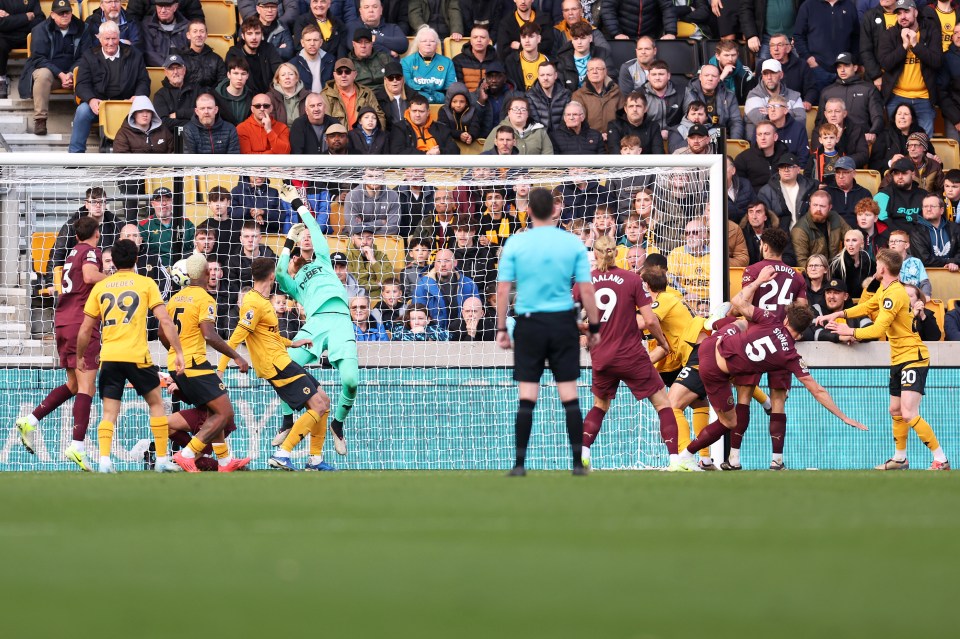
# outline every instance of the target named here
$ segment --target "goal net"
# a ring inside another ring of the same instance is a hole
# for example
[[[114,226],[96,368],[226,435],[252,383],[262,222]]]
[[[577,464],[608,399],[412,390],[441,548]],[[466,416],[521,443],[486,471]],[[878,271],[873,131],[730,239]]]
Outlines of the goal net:
[[[0,412],[5,425],[30,412],[65,376],[58,364],[53,322],[64,260],[75,241],[73,223],[83,214],[99,218],[106,268],[111,267],[109,248],[118,237],[140,242],[138,271],[156,280],[165,298],[177,290],[170,273],[176,260],[198,251],[208,257],[209,290],[218,303],[218,332],[227,339],[238,321],[238,301],[251,285],[250,266],[253,257],[278,255],[297,214],[279,199],[276,187],[286,181],[298,187],[324,233],[334,267],[343,280],[358,329],[360,386],[355,406],[346,421],[349,456],[330,460],[345,469],[497,469],[512,464],[517,393],[512,377],[512,353],[498,349],[493,342],[497,259],[502,246],[527,226],[526,198],[533,187],[551,190],[560,222],[589,247],[601,233],[618,238],[618,266],[637,271],[651,253],[668,258],[672,280],[695,312],[705,314],[723,295],[722,157],[714,156],[495,157],[275,157],[233,156],[186,156],[10,154],[0,157],[3,304],[0,308],[0,380],[8,397]],[[636,402],[624,388],[607,416],[593,455],[596,468],[637,468],[665,466],[666,456],[653,407]],[[255,457],[254,468],[263,468],[281,421],[279,398],[265,381],[229,369],[225,381],[236,410],[238,430],[228,439],[235,452]],[[61,452],[71,439],[70,401],[41,421],[37,456],[26,454],[11,428],[0,441],[0,470],[71,469]],[[549,371],[536,415],[529,464],[533,468],[568,468],[570,463],[562,409]],[[142,467],[149,434],[146,406],[128,389],[115,435],[114,456],[121,470]],[[305,319],[295,299],[279,293],[272,298],[284,336],[293,338]],[[312,371],[335,403],[340,393],[339,373],[325,361]],[[580,393],[584,412],[591,406],[589,356],[584,351]],[[153,360],[163,368],[167,359],[150,325]],[[100,407],[95,396],[88,445],[95,446]],[[323,242],[312,237],[306,251]]]

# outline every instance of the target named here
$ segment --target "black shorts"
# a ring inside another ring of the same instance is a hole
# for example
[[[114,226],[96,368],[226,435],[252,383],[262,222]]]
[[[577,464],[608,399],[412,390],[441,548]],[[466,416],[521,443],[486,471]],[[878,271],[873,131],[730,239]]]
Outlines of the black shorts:
[[[925,385],[928,372],[929,360],[916,360],[918,361],[909,362],[891,367],[890,372],[889,391],[891,396],[900,397],[902,391],[911,391],[920,393],[921,395],[925,394]]]
[[[185,369],[183,374],[174,373],[173,378],[184,401],[198,407],[204,406],[215,399],[227,394],[224,384],[214,368],[209,362],[205,362]]]
[[[676,379],[676,383],[686,388],[695,394],[698,399],[704,399],[706,396],[706,390],[701,379],[698,367],[687,366],[680,370]]]
[[[535,313],[518,316],[514,334],[514,379],[519,382],[540,382],[547,360],[557,382],[576,381],[580,374],[580,334],[576,322],[575,310],[555,313]]]
[[[677,369],[672,371],[662,371],[659,373],[662,380],[665,386],[671,386],[676,380],[682,368]]]
[[[101,362],[99,377],[99,394],[102,399],[122,400],[125,385],[129,381],[139,396],[143,397],[160,385],[157,365],[145,366],[130,362]]]
[[[318,392],[319,386],[317,381],[300,365],[291,361],[287,366],[277,372],[275,376],[267,380],[273,387],[280,399],[293,409],[298,410],[303,408],[311,397]]]

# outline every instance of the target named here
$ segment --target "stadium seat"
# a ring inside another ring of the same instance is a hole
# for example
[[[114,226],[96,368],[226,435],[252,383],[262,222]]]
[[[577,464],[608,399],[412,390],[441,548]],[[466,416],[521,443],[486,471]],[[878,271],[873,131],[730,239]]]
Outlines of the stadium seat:
[[[939,107],[935,107],[934,132],[934,137],[946,137],[946,126],[942,112]]]
[[[35,273],[41,274],[46,273],[51,254],[56,242],[57,232],[36,232],[31,235],[31,258],[32,268]]]
[[[814,133],[815,124],[818,113],[818,107],[814,105],[806,114],[806,127],[809,141],[815,140]],[[816,146],[816,144],[811,144],[811,146]]]
[[[946,307],[947,307],[947,311],[951,311],[954,310],[960,300],[960,299],[948,299]]]
[[[955,273],[950,271],[945,268],[927,268],[927,273],[930,280],[933,293],[939,299],[949,299],[960,298],[960,273]]]
[[[436,120],[438,116],[443,105],[441,104],[430,104],[430,115],[433,120]]]
[[[224,0],[202,0],[201,2],[207,28],[209,34],[228,35],[232,35],[236,33],[238,24],[237,17],[237,6],[235,2],[228,2]]]
[[[199,197],[203,193],[199,188],[201,184],[200,176],[194,175],[188,175],[183,178],[183,183],[181,187],[183,194],[183,203],[186,205],[201,204],[205,202],[205,197]],[[158,188],[165,187],[174,191],[174,178],[167,176],[161,178],[147,176],[145,183],[145,192],[149,194]]]
[[[691,40],[658,40],[656,44],[658,53],[658,58],[665,61],[669,66],[672,74],[681,74],[692,78],[697,72],[700,66],[695,45]],[[636,57],[634,52],[630,57]]]
[[[738,294],[742,288],[742,283],[743,273],[745,269],[744,267],[729,267],[729,294],[731,298]]]
[[[878,171],[867,169],[856,169],[856,183],[870,191],[872,195],[876,195],[880,187],[882,176]]]
[[[158,90],[162,87],[162,83],[165,77],[164,68],[162,67],[147,67],[148,74],[150,78],[151,87],[150,92],[151,101]]]
[[[228,51],[235,43],[235,39],[233,35],[229,34],[217,34],[213,35],[208,35],[206,42],[214,51],[219,56],[223,59],[225,59]]]
[[[407,36],[408,44],[408,48],[406,52],[400,57],[405,57],[412,54],[416,51],[414,44],[414,36]]]
[[[613,61],[616,69],[619,69],[623,64],[632,59],[636,58],[636,44],[635,40],[617,40],[613,39],[608,41],[610,48]],[[612,71],[608,74],[615,79],[620,71],[615,73]]]
[[[102,100],[99,115],[99,123],[101,140],[114,140],[116,135],[129,113],[132,104],[132,100]]]
[[[936,320],[941,332],[940,341],[944,341],[945,309],[944,304],[940,299],[929,299],[925,306],[926,309],[934,313]]]
[[[682,39],[687,39],[696,33],[697,25],[688,22],[678,21],[677,26],[677,38]]]
[[[749,142],[745,140],[735,139],[726,139],[726,153],[734,159],[742,152],[749,150],[750,146]]]
[[[457,42],[448,37],[443,40],[443,50],[444,54],[451,59],[460,53],[465,48],[469,46],[469,33],[464,38]]]
[[[960,146],[956,140],[945,138],[933,138],[931,141],[933,145],[934,151],[942,160],[944,170],[960,168]]]
[[[475,140],[472,144],[468,145],[457,139],[457,143],[460,149],[462,155],[475,155],[481,153],[483,149],[483,144],[478,141],[480,140]]]
[[[224,188],[228,191],[232,190],[239,182],[239,176],[228,174],[204,174],[200,176],[199,192],[203,195],[201,201],[206,201],[206,195],[214,188],[218,186]]]

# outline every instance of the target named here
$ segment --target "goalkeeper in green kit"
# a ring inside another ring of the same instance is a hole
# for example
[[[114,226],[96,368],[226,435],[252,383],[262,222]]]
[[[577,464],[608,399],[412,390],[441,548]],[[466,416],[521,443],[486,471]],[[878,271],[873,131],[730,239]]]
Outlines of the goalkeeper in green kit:
[[[334,438],[335,450],[340,456],[347,453],[343,424],[356,399],[359,377],[359,369],[355,334],[344,286],[335,273],[330,259],[328,243],[313,215],[294,186],[285,183],[279,190],[280,198],[291,205],[304,223],[291,227],[276,266],[276,280],[280,289],[303,306],[307,316],[306,322],[296,336],[295,340],[310,339],[313,345],[288,349],[288,355],[297,363],[304,366],[320,361],[323,351],[327,352],[328,360],[340,372],[341,390],[330,426]],[[283,424],[280,432],[273,440],[274,446],[280,446],[293,423],[293,410],[283,403]],[[305,261],[291,278],[289,273],[292,251],[303,239],[300,260]],[[307,253],[307,246],[312,246],[312,261]]]

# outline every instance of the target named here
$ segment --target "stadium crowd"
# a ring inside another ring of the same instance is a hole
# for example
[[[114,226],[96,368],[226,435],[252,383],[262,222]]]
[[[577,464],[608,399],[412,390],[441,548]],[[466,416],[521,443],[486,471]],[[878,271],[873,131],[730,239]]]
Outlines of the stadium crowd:
[[[889,246],[907,258],[900,278],[923,300],[935,295],[925,268],[960,270],[959,169],[946,170],[931,144],[938,105],[947,137],[960,140],[960,32],[953,3],[900,0],[690,3],[679,8],[666,0],[241,0],[235,44],[222,59],[210,46],[200,0],[106,0],[82,22],[68,0],[55,0],[48,18],[35,0],[0,10],[0,98],[8,95],[7,56],[31,35],[30,56],[19,81],[20,96],[34,99],[34,131],[44,134],[52,89],[73,89],[78,101],[69,150],[82,153],[103,100],[132,99],[130,112],[113,141],[113,152],[287,154],[459,154],[462,147],[482,147],[485,154],[715,153],[718,132],[750,142],[731,164],[727,177],[730,266],[743,267],[761,260],[759,237],[767,227],[784,228],[792,238],[783,261],[804,270],[812,304],[825,313],[830,290],[847,294],[851,305],[870,284],[876,251]],[[362,187],[312,183],[300,185],[323,230],[332,232],[331,211],[341,205],[348,250],[333,254],[333,263],[350,294],[358,339],[490,339],[490,286],[500,247],[526,226],[525,185],[478,189],[378,184],[372,173]],[[226,312],[250,283],[250,262],[271,253],[263,236],[287,231],[292,214],[265,179],[250,176],[229,191],[220,187],[205,194],[210,216],[198,224],[175,219],[172,193],[162,188],[144,195],[142,182],[123,185],[129,195],[151,198],[146,216],[105,210],[106,194],[94,186],[63,231],[50,267],[59,266],[75,220],[87,214],[103,219],[104,238],[125,236],[140,242],[144,267],[169,292],[167,266],[195,250],[209,257],[211,291]],[[684,191],[689,201],[706,202],[688,183],[606,184],[583,180],[554,189],[561,223],[590,246],[602,234],[618,239],[620,264],[639,271],[647,254],[664,252],[673,281],[694,308],[704,304],[710,245],[701,213],[686,215],[682,241],[658,234],[656,205]],[[697,26],[692,38],[718,37],[710,59],[688,78],[657,54],[686,22]],[[403,238],[408,256],[404,269],[394,269],[375,241],[385,235]],[[876,195],[857,183],[855,171],[866,167],[884,174]],[[635,57],[616,67],[613,48],[622,39],[636,43]],[[164,67],[163,86],[151,98],[147,66]],[[960,339],[958,317],[950,313],[945,324],[948,339]],[[806,116],[817,106],[816,139],[807,139]],[[452,59],[441,52],[445,38],[464,47]]]

